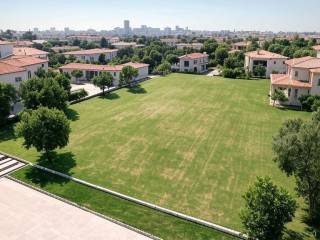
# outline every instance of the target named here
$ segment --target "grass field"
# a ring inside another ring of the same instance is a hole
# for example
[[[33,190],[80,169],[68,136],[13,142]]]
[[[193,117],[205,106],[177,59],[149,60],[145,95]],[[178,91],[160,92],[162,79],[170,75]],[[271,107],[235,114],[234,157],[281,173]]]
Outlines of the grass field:
[[[57,164],[53,166],[48,165],[35,150],[26,151],[21,145],[22,140],[13,138],[12,131],[3,129],[0,133],[0,150],[19,156],[33,162],[38,162],[74,176],[159,205],[239,230],[242,230],[238,212],[243,205],[242,195],[257,176],[270,175],[276,183],[287,188],[290,192],[294,193],[294,181],[280,172],[272,159],[272,138],[284,120],[296,117],[307,119],[311,114],[303,112],[277,109],[268,105],[269,80],[232,80],[194,75],[174,74],[165,77],[142,83],[141,87],[129,91],[125,89],[114,92],[107,98],[96,98],[71,106],[69,114],[72,119],[72,131],[69,145],[64,149],[56,152]],[[298,231],[304,231],[305,226],[301,222],[302,210],[300,210],[297,217],[290,227]]]

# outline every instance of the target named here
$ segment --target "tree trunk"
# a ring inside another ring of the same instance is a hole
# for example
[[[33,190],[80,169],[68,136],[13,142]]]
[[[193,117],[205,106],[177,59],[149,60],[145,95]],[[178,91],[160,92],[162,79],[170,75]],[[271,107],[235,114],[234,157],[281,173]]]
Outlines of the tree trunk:
[[[47,149],[45,149],[45,155],[47,159],[51,164],[52,162],[52,160],[50,155],[50,151]]]

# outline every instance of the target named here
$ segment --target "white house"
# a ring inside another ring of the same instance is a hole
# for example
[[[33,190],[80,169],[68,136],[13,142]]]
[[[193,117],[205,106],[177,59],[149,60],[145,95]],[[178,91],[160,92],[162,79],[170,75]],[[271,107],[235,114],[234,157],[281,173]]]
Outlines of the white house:
[[[237,42],[232,44],[232,48],[233,50],[237,50],[241,51],[242,50],[246,50],[246,48],[252,43],[249,41],[244,41],[240,42]]]
[[[119,83],[120,75],[121,70],[126,66],[131,66],[138,70],[138,76],[133,80],[139,80],[144,79],[148,77],[148,69],[149,65],[148,64],[140,63],[134,63],[130,62],[125,64],[119,65],[98,65],[94,64],[74,63],[70,63],[59,68],[61,72],[67,73],[71,75],[72,71],[77,70],[81,70],[83,73],[83,77],[77,80],[91,81],[90,80],[96,76],[97,76],[102,72],[110,72],[114,79],[114,84],[116,87]],[[72,81],[75,81],[74,77],[72,77]]]
[[[317,52],[317,58],[320,58],[320,45],[316,45],[318,46],[314,46],[313,49],[315,49]]]
[[[286,66],[285,62],[288,58],[279,54],[274,53],[263,50],[256,50],[258,51],[254,51],[245,53],[245,66],[244,66],[247,72],[248,71],[253,72],[254,68],[259,65],[265,66],[266,70],[266,77],[269,78],[272,73],[285,73],[286,71]]]
[[[48,71],[48,61],[49,60],[32,57],[23,57],[17,58],[9,58],[1,60],[0,61],[0,82],[8,83],[14,85],[17,89],[22,81],[35,77],[35,72],[40,68],[42,68],[46,70],[44,71]]]
[[[271,82],[270,93],[272,94],[276,89],[280,89],[284,91],[289,100],[283,103],[278,104],[289,105],[300,106],[299,97],[303,95],[320,95],[320,58],[308,57],[302,57],[289,60],[285,62],[287,70],[285,74],[271,74]]]
[[[106,55],[105,56],[105,60],[110,60],[117,56],[118,49],[109,49],[103,48],[101,49],[97,48],[95,49],[82,50],[76,51],[72,51],[63,53],[66,57],[73,56],[78,60],[83,61],[96,62],[99,60],[99,56],[102,54]]]
[[[201,43],[178,43],[180,44],[176,44],[178,50],[179,49],[189,48],[200,51],[203,47],[203,44]]]
[[[177,45],[180,41],[179,39],[175,38],[163,38],[165,39],[160,39],[161,42],[171,47],[176,47]]]
[[[116,42],[111,44],[113,45],[112,46],[116,48],[117,49],[131,48],[135,48],[138,47],[137,43],[135,42]]]
[[[16,56],[20,57],[24,56],[35,57],[43,59],[48,59],[48,55],[49,53],[45,51],[40,50],[35,48],[25,47],[14,47],[13,50],[13,55]]]
[[[1,59],[11,56],[13,53],[13,48],[14,44],[13,42],[3,41],[0,40],[0,59]]]
[[[202,73],[207,71],[207,69],[208,59],[209,55],[205,53],[192,53],[190,54],[189,54],[179,57],[179,63],[176,64],[172,66],[172,69],[181,72],[187,72]]]

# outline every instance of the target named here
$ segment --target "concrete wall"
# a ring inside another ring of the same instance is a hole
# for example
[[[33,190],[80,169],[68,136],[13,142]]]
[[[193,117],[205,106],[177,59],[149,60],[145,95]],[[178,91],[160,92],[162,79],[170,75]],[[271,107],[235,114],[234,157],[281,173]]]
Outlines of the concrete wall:
[[[7,57],[13,54],[13,45],[9,44],[8,45],[6,44],[2,45],[0,45],[0,59]]]
[[[195,68],[197,69],[196,73],[201,73],[207,71],[208,58],[200,58],[198,59],[191,59],[193,60],[185,59],[180,59],[179,65],[178,68],[180,72],[195,72]],[[185,61],[188,62],[189,62],[189,67],[185,67]]]

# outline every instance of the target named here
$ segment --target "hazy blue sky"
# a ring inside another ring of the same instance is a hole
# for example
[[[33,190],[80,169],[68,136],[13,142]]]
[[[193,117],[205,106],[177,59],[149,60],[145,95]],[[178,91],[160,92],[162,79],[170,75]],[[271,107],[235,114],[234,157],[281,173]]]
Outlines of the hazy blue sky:
[[[33,27],[38,27],[43,30],[51,27],[55,27],[62,30],[65,26],[74,29],[86,29],[90,28],[101,29],[109,29],[119,26],[123,26],[123,19],[129,19],[133,27],[139,26],[143,24],[150,26],[162,28],[168,26],[173,27],[176,25],[183,27],[187,26],[192,29],[221,30],[221,29],[238,30],[309,31],[320,31],[320,0],[270,0],[266,1],[252,0],[26,0],[16,0],[4,1],[0,0],[0,29],[5,29],[9,28],[13,29],[22,30],[33,29]]]

